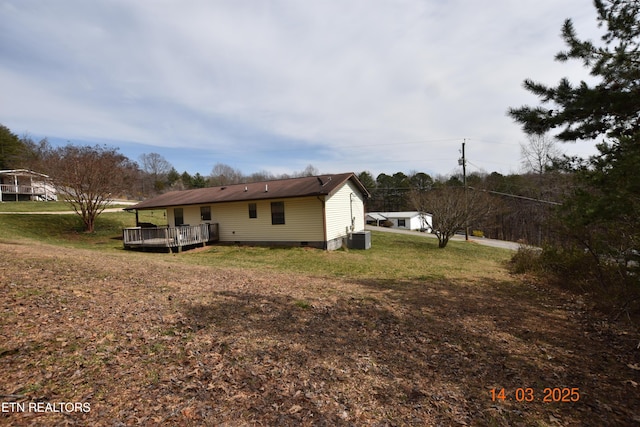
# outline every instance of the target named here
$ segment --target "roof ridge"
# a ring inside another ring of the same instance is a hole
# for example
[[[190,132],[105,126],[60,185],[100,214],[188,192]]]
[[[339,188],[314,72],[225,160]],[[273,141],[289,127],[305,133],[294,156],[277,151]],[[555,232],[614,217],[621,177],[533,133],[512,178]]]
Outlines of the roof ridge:
[[[367,191],[358,180],[353,172],[337,174],[329,174],[270,180],[230,184],[186,190],[174,190],[143,201],[129,209],[200,204],[217,203],[236,201],[261,200],[272,198],[283,198],[331,195],[336,188],[353,178],[366,198],[370,196]]]
[[[345,175],[356,175],[352,172],[346,172],[342,173],[322,174],[315,175],[311,175],[298,177],[276,178],[258,181],[247,181],[236,183],[224,184],[218,185],[211,187],[204,187],[209,188],[226,187],[234,185],[246,185],[253,184],[270,183],[280,181],[287,181],[294,180],[309,179],[323,177],[331,177]]]

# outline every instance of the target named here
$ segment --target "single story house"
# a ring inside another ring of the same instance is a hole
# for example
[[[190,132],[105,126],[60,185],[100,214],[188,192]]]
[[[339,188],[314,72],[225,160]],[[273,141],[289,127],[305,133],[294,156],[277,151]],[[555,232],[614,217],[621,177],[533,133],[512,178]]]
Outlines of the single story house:
[[[365,202],[370,195],[354,173],[342,173],[229,185],[165,193],[127,208],[130,212],[161,209],[166,210],[167,225],[160,229],[171,246],[189,246],[175,241],[183,241],[204,244],[212,240],[239,244],[266,245],[308,246],[331,250],[338,249],[356,233],[365,233]],[[143,247],[144,233],[150,233],[149,228],[124,229],[124,244],[126,248]]]
[[[366,221],[368,225],[384,226],[390,223],[392,228],[397,228],[430,232],[432,228],[432,214],[416,211],[407,211],[405,212],[369,212],[366,216]]]
[[[12,170],[0,170],[0,201],[50,201],[57,200],[56,189],[52,184],[49,176],[25,169],[14,169]]]

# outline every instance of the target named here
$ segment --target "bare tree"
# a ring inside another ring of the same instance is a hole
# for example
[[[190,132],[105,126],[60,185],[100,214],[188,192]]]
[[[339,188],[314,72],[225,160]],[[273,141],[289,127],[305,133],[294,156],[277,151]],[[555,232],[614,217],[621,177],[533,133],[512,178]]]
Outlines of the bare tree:
[[[531,134],[527,136],[527,143],[520,143],[521,151],[521,163],[525,170],[533,172],[537,174],[543,174],[552,163],[553,159],[557,158],[563,154],[557,145],[556,140],[550,137],[546,134]]]
[[[229,165],[221,163],[217,163],[213,168],[209,179],[211,186],[218,186],[240,183],[244,180],[242,172],[238,169],[235,169]]]
[[[131,186],[132,177],[137,173],[137,166],[125,156],[119,153],[115,149],[104,146],[80,146],[69,145],[51,150],[45,154],[43,162],[46,171],[52,179],[60,197],[71,205],[73,209],[82,219],[86,232],[94,232],[96,218],[102,213],[114,196],[124,194]]]
[[[149,179],[150,185],[155,191],[159,191],[163,190],[169,173],[174,167],[161,155],[157,153],[149,153],[140,155],[140,162],[141,168],[145,173]]]
[[[320,174],[319,170],[311,164],[308,164],[305,169],[299,172],[296,172],[292,175],[295,177],[302,177],[315,176]]]
[[[439,188],[423,191],[414,188],[409,192],[409,197],[415,209],[422,213],[432,213],[432,231],[438,239],[440,248],[445,248],[452,236],[458,231],[463,229],[468,225],[479,222],[491,212],[492,204],[487,194],[477,191],[467,190],[465,195],[465,188],[454,186],[444,186]]]
[[[271,172],[264,170],[260,170],[262,171],[255,172],[251,174],[251,175],[247,177],[247,182],[257,182],[271,180],[275,179],[275,177]]]
[[[24,145],[24,149],[18,166],[36,171],[41,169],[41,164],[44,154],[52,148],[46,137],[37,142],[27,133],[24,133],[20,138],[20,139]]]

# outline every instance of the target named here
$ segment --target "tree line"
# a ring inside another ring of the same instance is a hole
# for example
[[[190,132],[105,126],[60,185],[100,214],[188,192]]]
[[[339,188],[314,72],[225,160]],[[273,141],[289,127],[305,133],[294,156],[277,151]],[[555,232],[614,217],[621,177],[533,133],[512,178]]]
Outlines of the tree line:
[[[559,179],[549,171],[531,169],[530,173],[509,175],[473,173],[467,177],[467,190],[463,189],[462,175],[433,177],[423,172],[379,174],[375,179],[369,171],[358,172],[357,176],[372,195],[366,206],[369,211],[396,211],[417,210],[433,214],[436,224],[435,230],[444,248],[450,236],[465,225],[477,234],[508,240],[520,240],[539,245],[548,234],[544,224],[550,212],[548,208],[534,200],[544,198],[557,200],[560,194],[557,190]],[[63,198],[71,202],[83,218],[87,230],[93,230],[95,218],[104,207],[108,197],[124,197],[139,200],[169,191],[314,175],[321,173],[312,165],[308,165],[304,170],[290,174],[275,175],[265,170],[247,175],[240,170],[222,163],[215,164],[209,175],[180,173],[159,153],[144,153],[136,162],[119,153],[117,149],[104,146],[81,146],[70,145],[55,148],[45,139],[36,142],[28,136],[19,137],[0,124],[0,168],[7,169],[27,168],[48,174],[60,185]]]
[[[58,192],[59,197],[70,204],[77,214],[81,217],[87,232],[93,232],[96,219],[114,198],[123,198],[140,200],[168,191],[191,189],[245,182],[252,182],[273,179],[318,175],[318,170],[310,164],[303,170],[290,175],[286,174],[276,175],[263,171],[246,176],[239,170],[225,164],[219,163],[214,166],[210,175],[206,177],[198,173],[191,175],[186,171],[181,174],[162,156],[157,153],[142,154],[137,162],[129,159],[115,148],[104,145],[84,146],[69,144],[54,148],[46,138],[36,141],[27,134],[20,137],[15,134],[7,127],[0,123],[0,170],[15,169],[27,169],[43,173],[50,177]]]
[[[418,211],[433,214],[435,232],[443,232],[441,243],[445,245],[451,235],[467,228],[467,232],[479,236],[521,242],[539,246],[554,237],[548,224],[554,208],[560,204],[563,196],[571,185],[571,175],[554,168],[550,164],[541,172],[531,169],[522,173],[505,175],[496,172],[488,173],[474,172],[466,176],[467,187],[463,185],[464,178],[461,174],[433,177],[423,172],[414,172],[407,174],[400,172],[390,175],[383,173],[374,178],[368,171],[357,175],[372,195],[366,206],[369,211]],[[530,148],[528,144],[523,144],[523,150]]]
[[[60,147],[53,147],[46,138],[36,141],[29,135],[17,136],[7,127],[0,123],[0,170],[13,169],[28,169],[44,173],[55,179],[60,173],[59,169],[68,169],[56,162],[66,160],[71,162],[75,159],[90,162],[92,156],[103,158],[106,167],[91,166],[96,170],[105,173],[113,179],[113,172],[117,171],[126,178],[123,186],[114,186],[112,194],[133,199],[143,199],[169,191],[201,188],[239,183],[246,183],[268,180],[317,175],[319,171],[311,164],[304,169],[290,174],[274,174],[265,170],[246,175],[239,170],[221,162],[214,165],[209,175],[205,176],[199,173],[191,174],[186,171],[179,173],[174,166],[161,155],[155,152],[142,154],[137,161],[128,158],[119,152],[117,148],[99,145],[91,146],[81,146],[70,144]],[[118,161],[118,169],[109,169],[117,166],[109,159]]]

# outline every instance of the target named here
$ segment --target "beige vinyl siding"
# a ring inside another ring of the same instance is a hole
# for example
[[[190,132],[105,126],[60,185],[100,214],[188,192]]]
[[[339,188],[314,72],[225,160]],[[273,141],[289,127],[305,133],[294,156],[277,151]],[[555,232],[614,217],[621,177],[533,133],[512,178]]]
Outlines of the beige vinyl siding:
[[[167,208],[167,224],[171,227],[175,227],[175,223],[174,208],[183,208],[183,214],[184,224],[194,226],[203,223],[211,223],[216,222],[213,217],[214,205],[201,205],[204,206],[211,206],[212,212],[212,221],[202,221],[200,214],[200,205],[196,206],[183,206],[173,207]]]
[[[326,203],[327,231],[327,240],[330,240],[345,236],[352,231],[356,232],[364,230],[364,205],[363,196],[351,181],[350,180],[329,198]],[[353,230],[351,230],[352,222],[352,214],[354,219],[353,226]]]
[[[248,202],[237,202],[212,205],[212,222],[219,222],[220,241],[258,242],[272,241],[283,242],[289,241],[298,242],[312,242],[324,240],[323,232],[322,207],[320,199],[313,197],[305,198],[282,199]],[[277,202],[284,201],[284,208],[285,224],[277,225],[272,225],[271,218],[271,202]],[[249,203],[256,203],[257,211],[257,219],[249,218]]]
[[[206,222],[219,223],[220,242],[318,242],[325,241],[322,213],[322,203],[319,197],[304,197],[287,199],[272,199],[261,201],[249,201],[202,205],[211,207],[211,221],[202,221],[200,217],[200,205],[183,206],[184,224],[195,225]],[[349,181],[326,200],[325,209],[327,232],[326,241],[344,237],[351,231],[357,232],[364,230],[364,201],[359,189]],[[285,225],[273,225],[271,221],[271,202],[284,202]],[[174,206],[167,209],[167,223],[174,227]],[[249,218],[249,203],[256,203],[257,218]],[[351,229],[353,217],[353,231]]]

